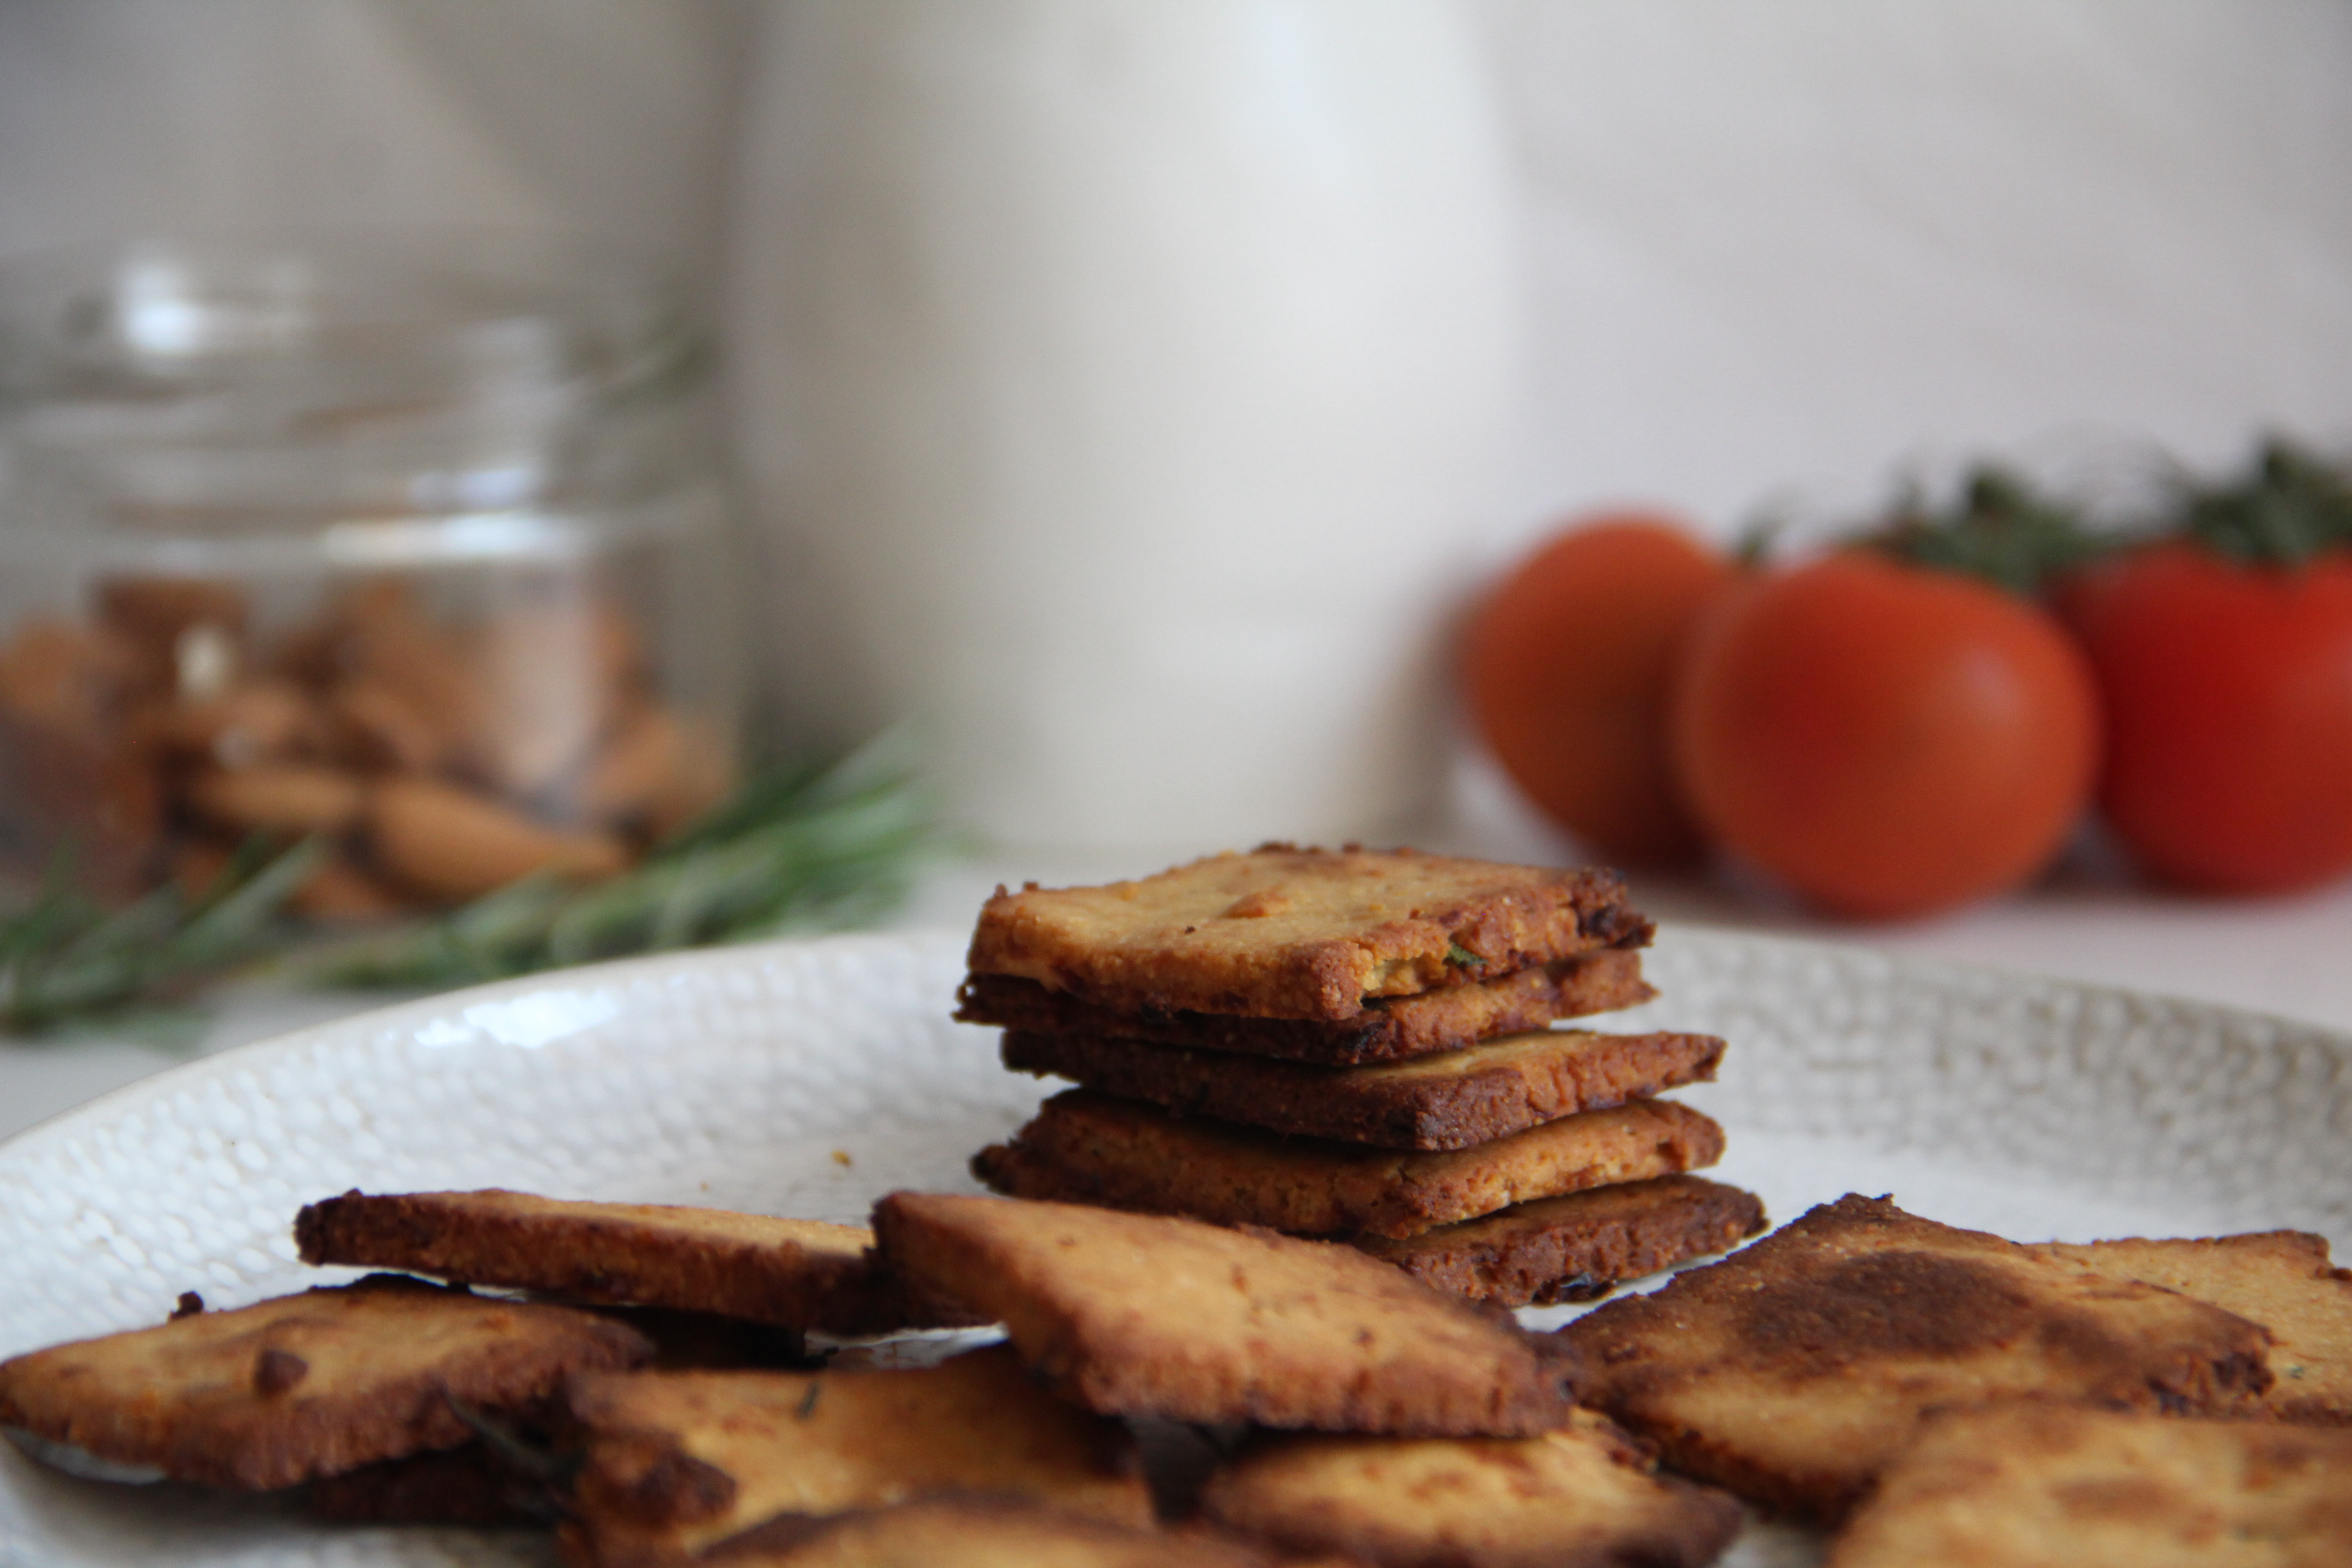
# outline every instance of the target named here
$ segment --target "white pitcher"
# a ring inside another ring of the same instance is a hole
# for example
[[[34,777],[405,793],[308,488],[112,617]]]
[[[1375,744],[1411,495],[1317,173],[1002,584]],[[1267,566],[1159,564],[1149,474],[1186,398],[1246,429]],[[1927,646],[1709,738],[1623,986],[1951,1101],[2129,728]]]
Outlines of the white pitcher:
[[[1513,418],[1522,315],[1513,189],[1489,86],[1466,22],[1449,0],[779,0],[766,17],[730,282],[740,448],[770,542],[777,673],[799,735],[839,743],[908,715],[919,720],[959,816],[1008,846],[1202,849],[1283,836],[1326,840],[1392,832],[1423,804],[1433,783],[1444,620],[1497,479]]]

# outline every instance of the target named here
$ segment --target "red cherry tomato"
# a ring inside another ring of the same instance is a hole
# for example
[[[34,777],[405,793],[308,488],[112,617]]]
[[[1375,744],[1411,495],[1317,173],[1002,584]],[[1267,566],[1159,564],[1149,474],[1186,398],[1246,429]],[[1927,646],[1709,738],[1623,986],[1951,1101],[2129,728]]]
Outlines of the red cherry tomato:
[[[1674,753],[1687,799],[1720,840],[1836,912],[1879,918],[1929,913],[2020,885],[2048,863],[2089,799],[2099,743],[2097,698],[2085,662],[2057,625],[2037,608],[1972,578],[1906,565],[1873,552],[1847,551],[1738,586],[1696,628],[1679,676],[1672,712]]]
[[[2314,887],[2352,871],[2352,550],[2332,548],[2299,567],[2238,564],[2198,544],[2177,541],[2148,547],[2100,565],[2070,585],[2061,604],[2095,667],[2107,710],[2107,757],[2099,801],[2116,832],[2154,872],[2195,888],[2247,893]]]
[[[1689,625],[1733,576],[1728,562],[1670,521],[1649,513],[1599,517],[1556,535],[1506,578],[1477,610],[1465,639],[1461,675],[1475,725],[1508,774],[1548,816],[1604,855],[1629,864],[1667,864],[1695,858],[1703,844],[1680,801],[1666,755],[1664,717],[1675,655]]]

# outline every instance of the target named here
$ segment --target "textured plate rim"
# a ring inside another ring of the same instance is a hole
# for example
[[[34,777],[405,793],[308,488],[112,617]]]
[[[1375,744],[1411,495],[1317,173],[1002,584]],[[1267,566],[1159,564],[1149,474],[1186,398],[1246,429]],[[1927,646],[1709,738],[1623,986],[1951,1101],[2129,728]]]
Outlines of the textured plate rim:
[[[409,1035],[461,1016],[466,1010],[555,991],[596,987],[623,988],[658,976],[752,965],[789,954],[830,951],[893,950],[948,935],[940,929],[898,932],[841,932],[659,953],[588,963],[439,992],[345,1015],[243,1043],[155,1071],[58,1112],[0,1141],[0,1164],[79,1133],[84,1123],[102,1124],[194,1083],[284,1056],[296,1056],[347,1036],[358,1039],[396,1029]]]
[[[361,1037],[395,1029],[414,1032],[479,1006],[551,991],[593,986],[620,988],[661,975],[750,967],[786,954],[889,950],[965,939],[951,928],[929,927],[898,931],[860,931],[775,940],[605,961],[431,994],[266,1037],[167,1068],[68,1108],[0,1141],[0,1163],[5,1163],[177,1091],[182,1086],[282,1056],[298,1054],[342,1037]],[[2281,1030],[2332,1052],[2352,1068],[2352,1032],[2284,1014],[2032,970],[1911,955],[1864,943],[1762,931],[1702,921],[1672,921],[1659,925],[1667,940],[1778,949],[1830,959],[1866,958],[1885,964],[1890,984],[1912,978],[1930,984],[2058,988],[2087,998],[2157,1006],[2179,1015]]]

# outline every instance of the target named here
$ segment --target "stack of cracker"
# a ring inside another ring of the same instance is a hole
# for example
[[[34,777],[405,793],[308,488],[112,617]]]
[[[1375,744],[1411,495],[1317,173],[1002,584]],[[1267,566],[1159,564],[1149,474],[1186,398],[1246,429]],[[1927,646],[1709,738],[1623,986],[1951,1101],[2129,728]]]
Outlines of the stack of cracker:
[[[1000,1192],[1344,1239],[1444,1290],[1507,1306],[1593,1299],[1622,1282],[1729,1246],[1763,1226],[1762,1205],[1749,1194],[1688,1174],[1721,1157],[1721,1128],[1659,1092],[1713,1076],[1724,1042],[1692,1034],[1607,1035],[1553,1024],[1650,1000],[1638,956],[1653,931],[1611,872],[1518,867],[1418,854],[1269,846],[1109,886],[999,893],[982,909],[957,1016],[1003,1026],[1006,1067],[1074,1080],[1008,1143],[982,1150],[974,1172]]]

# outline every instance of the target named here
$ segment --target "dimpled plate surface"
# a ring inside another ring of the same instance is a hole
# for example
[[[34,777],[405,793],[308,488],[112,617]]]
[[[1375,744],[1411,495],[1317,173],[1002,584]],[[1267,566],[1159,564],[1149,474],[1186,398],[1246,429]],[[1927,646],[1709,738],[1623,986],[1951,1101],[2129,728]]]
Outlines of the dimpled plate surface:
[[[288,1233],[300,1204],[354,1186],[387,1191],[504,1185],[575,1198],[699,1203],[851,1222],[892,1187],[974,1190],[963,1162],[1025,1120],[1048,1086],[997,1068],[992,1032],[949,1020],[963,940],[946,934],[834,938],[620,963],[435,997],[229,1051],[129,1087],[0,1147],[0,1355],[161,1319],[183,1289],[226,1308],[352,1272],[302,1268]],[[2297,1226],[2352,1243],[2352,1037],[2254,1015],[2064,983],[1899,960],[1857,949],[1684,929],[1664,932],[1646,966],[1662,999],[1603,1026],[1705,1029],[1732,1042],[1720,1081],[1681,1093],[1726,1124],[1731,1150],[1717,1174],[1761,1193],[1776,1222],[1849,1190],[1891,1194],[1917,1213],[2028,1240]],[[551,1547],[530,1534],[312,1527],[280,1507],[170,1486],[124,1489],[49,1473],[0,1445],[0,1564],[346,1564],[553,1563]],[[1726,1561],[1747,1568],[1817,1560],[1815,1543],[1790,1531],[1754,1530]]]

